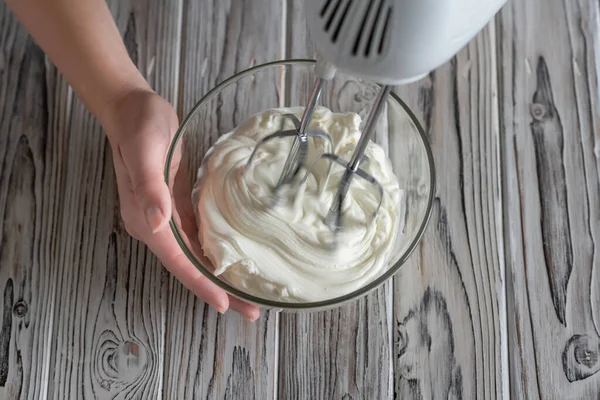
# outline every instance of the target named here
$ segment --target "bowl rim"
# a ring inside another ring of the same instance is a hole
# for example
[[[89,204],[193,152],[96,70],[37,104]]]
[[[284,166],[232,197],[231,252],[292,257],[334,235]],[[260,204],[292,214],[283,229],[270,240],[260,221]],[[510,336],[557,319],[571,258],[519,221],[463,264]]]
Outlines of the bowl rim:
[[[417,117],[403,100],[392,91],[390,95],[403,109],[408,115],[415,126],[425,148],[430,174],[430,189],[428,202],[424,217],[413,240],[398,260],[383,274],[366,285],[350,293],[330,299],[313,302],[293,303],[288,303],[261,298],[244,292],[218,278],[200,262],[186,244],[172,215],[169,224],[177,242],[188,259],[197,269],[211,281],[231,295],[247,302],[266,307],[290,310],[302,310],[331,308],[362,297],[379,287],[393,277],[407,261],[421,241],[431,218],[436,188],[436,172],[432,149],[423,127]],[[259,64],[234,74],[214,87],[199,100],[185,117],[176,132],[169,146],[165,163],[164,174],[165,183],[170,181],[170,168],[175,148],[190,121],[201,107],[210,100],[226,86],[246,76],[267,68],[294,65],[313,65],[317,61],[313,59],[283,59]]]

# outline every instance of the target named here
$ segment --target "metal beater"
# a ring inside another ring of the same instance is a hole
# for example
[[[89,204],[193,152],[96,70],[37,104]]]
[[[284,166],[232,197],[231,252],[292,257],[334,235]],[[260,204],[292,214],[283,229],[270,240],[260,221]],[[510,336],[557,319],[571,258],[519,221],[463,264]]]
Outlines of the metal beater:
[[[322,139],[329,144],[331,151],[333,151],[333,143],[331,137],[325,132],[318,130],[307,130],[309,124],[321,94],[325,82],[332,79],[335,74],[335,69],[328,63],[318,61],[315,67],[317,78],[315,82],[301,120],[298,120],[296,116],[292,114],[285,114],[284,118],[290,119],[296,128],[292,130],[281,130],[267,136],[258,142],[249,158],[246,166],[246,170],[250,169],[258,150],[272,140],[294,137],[292,147],[288,155],[280,176],[274,190],[274,195],[271,206],[276,205],[280,199],[281,190],[284,186],[293,184],[301,168],[305,165],[308,154],[308,138],[310,137]]]
[[[315,70],[317,77],[301,120],[297,119],[292,113],[283,115],[294,123],[295,129],[278,131],[267,136],[257,143],[246,165],[246,171],[250,168],[259,149],[271,140],[294,137],[294,141],[274,190],[273,200],[269,206],[275,206],[280,199],[281,187],[294,183],[299,172],[306,162],[308,154],[308,137],[319,138],[329,143],[332,152],[322,154],[313,161],[302,181],[302,185],[313,172],[316,163],[324,159],[330,162],[325,182],[327,183],[332,166],[335,162],[345,168],[336,194],[324,222],[336,233],[342,228],[342,207],[350,186],[355,175],[363,179],[375,187],[379,196],[378,204],[372,215],[371,220],[375,218],[381,206],[383,198],[383,187],[376,179],[362,169],[360,165],[366,158],[365,153],[368,143],[372,136],[386,100],[391,90],[391,86],[383,86],[376,98],[366,122],[364,130],[349,162],[333,153],[333,143],[331,137],[326,133],[319,130],[307,130],[324,85],[327,80],[332,80],[336,70],[330,64],[318,61]]]
[[[332,204],[325,219],[325,223],[336,233],[342,228],[342,207],[350,186],[355,175],[363,179],[375,187],[379,196],[378,203],[371,217],[370,223],[376,217],[382,204],[384,192],[382,185],[372,176],[359,167],[366,157],[364,154],[375,129],[378,120],[384,108],[385,102],[392,88],[391,86],[383,86],[377,96],[366,122],[363,132],[351,157],[350,162],[332,153],[325,153],[320,156],[313,162],[303,180],[303,183],[312,172],[316,163],[323,159],[327,159],[332,163],[336,163],[340,165],[345,169]]]

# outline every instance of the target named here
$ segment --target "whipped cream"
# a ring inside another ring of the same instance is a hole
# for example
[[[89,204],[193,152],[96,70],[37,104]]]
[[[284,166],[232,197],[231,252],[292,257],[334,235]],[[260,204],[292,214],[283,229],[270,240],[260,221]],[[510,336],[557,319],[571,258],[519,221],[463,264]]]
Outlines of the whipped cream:
[[[323,221],[336,194],[343,168],[335,163],[327,181],[328,161],[317,162],[314,171],[303,185],[290,186],[276,207],[268,207],[293,139],[273,140],[259,150],[251,168],[246,169],[246,164],[257,142],[267,135],[281,129],[294,129],[293,124],[282,114],[291,113],[301,119],[303,107],[269,109],[251,117],[231,132],[221,136],[204,158],[193,193],[199,229],[199,239],[205,254],[215,266],[215,275],[221,275],[232,285],[245,292],[262,298],[285,302],[308,302],[325,300],[348,294],[364,286],[384,273],[389,267],[388,258],[397,238],[402,193],[390,162],[380,146],[370,141],[365,154],[369,159],[360,166],[378,180],[385,190],[382,205],[374,221],[367,224],[378,202],[377,190],[361,178],[355,177],[343,204],[343,231],[339,233],[337,250],[332,250],[333,232]],[[324,107],[317,107],[308,129],[319,129],[329,134],[333,141],[335,154],[349,160],[359,138],[361,118],[356,113],[333,113]],[[331,152],[327,143],[310,137],[307,166],[324,152]],[[302,169],[299,178],[307,173]]]

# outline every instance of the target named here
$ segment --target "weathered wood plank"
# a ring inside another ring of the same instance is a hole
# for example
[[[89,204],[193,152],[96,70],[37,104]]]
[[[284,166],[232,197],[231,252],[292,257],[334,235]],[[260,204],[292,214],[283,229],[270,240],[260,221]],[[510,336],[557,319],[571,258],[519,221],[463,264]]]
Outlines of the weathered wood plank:
[[[275,388],[278,316],[275,312],[264,312],[260,319],[254,323],[247,322],[236,313],[219,314],[197,299],[176,280],[172,278],[169,293],[167,343],[165,365],[165,398],[172,399],[220,398],[233,399],[241,398],[266,399],[275,397]],[[184,14],[179,113],[184,116],[202,96],[218,83],[232,75],[253,65],[281,58],[282,35],[281,31],[282,3],[278,0],[267,0],[244,2],[202,0],[186,3]],[[279,75],[276,70],[268,74],[261,74],[250,84],[248,79],[209,104],[207,110],[189,131],[202,130],[203,134],[185,138],[192,143],[185,148],[198,147],[193,154],[184,151],[182,163],[177,179],[190,180],[183,186],[188,198],[201,156],[212,145],[219,135],[226,133],[252,114],[279,105]],[[193,214],[188,214],[188,218],[193,219]]]
[[[392,398],[391,359],[391,339],[389,329],[389,287],[385,287],[360,300],[329,311],[293,314],[281,314],[279,385],[280,398],[317,399],[325,398],[362,399],[380,398],[385,399]]]
[[[506,256],[510,274],[509,296],[514,297],[514,312],[509,321],[512,394],[517,398],[597,398],[600,391],[600,325],[600,289],[598,248],[600,244],[600,112],[598,81],[600,39],[599,4],[594,1],[535,0],[527,2],[509,2],[498,21],[502,121],[504,156],[506,223]]]
[[[508,395],[508,382],[503,380],[506,374],[507,346],[504,328],[506,322],[504,265],[503,260],[499,142],[494,25],[481,33],[451,61],[432,73],[422,82],[396,89],[422,120],[433,148],[437,174],[437,192],[431,222],[422,242],[406,266],[394,279],[394,330],[395,390],[398,398],[499,398]],[[389,141],[393,154],[395,146],[399,155],[406,144],[400,137],[391,136]],[[421,194],[416,191],[408,195],[418,201]]]
[[[168,274],[145,247],[128,236],[123,228],[120,216],[116,186],[109,147],[99,126],[84,108],[80,101],[65,94],[50,92],[55,101],[53,109],[55,116],[47,140],[56,141],[60,168],[53,172],[61,184],[56,189],[61,197],[61,204],[53,211],[59,220],[51,236],[55,237],[56,299],[51,337],[54,343],[46,351],[51,352],[49,384],[49,397],[57,398],[158,398],[162,389],[166,295]],[[132,57],[161,94],[174,100],[177,83],[178,49],[172,45],[179,42],[180,2],[135,1],[131,2],[114,1],[109,3]],[[153,62],[153,73],[148,67]]]
[[[47,111],[48,103],[47,90],[59,89],[54,81],[48,80],[44,55],[14,18],[4,4],[0,4],[0,118],[0,291],[1,322],[0,329],[0,399],[37,399],[46,395],[49,370],[49,350],[51,343],[52,314],[55,303],[53,296],[56,272],[52,250],[57,245],[52,233],[56,230],[55,209],[60,201],[56,177],[51,173],[60,167],[56,154],[49,154],[56,146],[45,135],[51,116]]]
[[[387,284],[360,300],[332,310],[313,313],[282,313],[280,329],[279,398],[321,399],[388,399],[392,397],[391,326],[391,285]],[[339,77],[328,83],[323,94],[323,103],[328,105],[335,111],[355,111],[366,117],[375,95],[375,91],[364,92],[361,87],[345,80],[349,77]],[[288,44],[287,58],[314,58],[312,42],[307,31],[302,1],[287,1]],[[306,74],[292,74],[288,79],[288,105],[305,105],[313,83]],[[382,135],[380,130],[375,140],[387,150],[387,135]]]

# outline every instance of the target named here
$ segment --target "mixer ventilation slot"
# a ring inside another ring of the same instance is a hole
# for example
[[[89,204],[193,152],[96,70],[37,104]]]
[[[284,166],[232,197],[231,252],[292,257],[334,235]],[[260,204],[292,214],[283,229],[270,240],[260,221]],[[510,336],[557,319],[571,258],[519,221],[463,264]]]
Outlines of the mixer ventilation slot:
[[[345,23],[351,21],[347,18],[350,13],[359,13],[359,24],[358,28],[354,26],[352,30],[356,29],[356,34],[349,50],[354,57],[372,58],[380,56],[385,52],[391,31],[392,7],[389,0],[380,0],[364,1],[364,3],[360,0],[325,0],[320,11],[320,16],[324,24],[324,31],[329,34],[332,42],[336,43],[343,28]]]
[[[352,56],[359,56],[361,51],[364,57],[367,58],[375,54],[380,56],[383,52],[387,41],[389,25],[391,21],[392,7],[388,5],[386,6],[387,0],[380,0],[378,6],[374,7],[375,1],[369,1],[368,5],[364,13],[361,25],[357,33],[352,50]]]
[[[382,54],[386,44],[388,36],[388,29],[391,19],[392,13],[392,9],[390,6],[387,10],[387,13],[383,29],[383,31],[380,38],[378,49],[378,54],[380,55]]]
[[[348,15],[348,13],[354,0],[327,0],[321,10],[320,15],[325,21],[325,31],[331,34],[331,39],[334,44],[337,40],[340,32]]]
[[[333,1],[334,0],[327,0],[324,5],[322,9],[321,8],[320,16],[323,18],[325,16],[327,11],[329,7]]]

